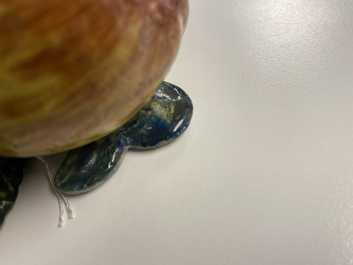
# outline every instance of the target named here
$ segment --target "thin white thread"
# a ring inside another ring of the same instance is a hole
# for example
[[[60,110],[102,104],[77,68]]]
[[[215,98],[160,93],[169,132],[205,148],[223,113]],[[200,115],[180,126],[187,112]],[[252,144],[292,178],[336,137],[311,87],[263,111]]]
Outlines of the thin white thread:
[[[65,205],[67,213],[69,219],[75,219],[75,213],[73,209],[70,201],[61,193],[59,193]]]
[[[58,202],[59,210],[59,216],[58,227],[63,227],[65,224],[65,218],[62,204],[64,204],[68,218],[69,219],[74,219],[75,217],[75,213],[70,202],[61,192],[56,189],[53,179],[53,175],[52,174],[49,166],[45,159],[41,157],[37,157],[37,158],[44,166],[46,170],[47,179],[48,179],[51,189],[56,197]]]

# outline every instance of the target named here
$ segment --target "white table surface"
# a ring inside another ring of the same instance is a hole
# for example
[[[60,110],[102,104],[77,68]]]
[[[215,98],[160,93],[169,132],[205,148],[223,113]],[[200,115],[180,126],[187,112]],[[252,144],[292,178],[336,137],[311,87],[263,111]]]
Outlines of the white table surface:
[[[55,198],[50,193],[39,164],[33,164],[33,174],[28,174],[16,205],[0,234],[0,265],[7,265],[268,265],[346,265],[353,263],[353,29],[353,0],[191,0],[191,15],[188,29],[177,61],[167,80],[183,85],[195,102],[195,115],[191,128],[185,136],[174,144],[158,151],[145,154],[129,153],[117,175],[96,192],[72,200],[78,215],[76,220],[68,223],[65,229],[56,229],[57,209]]]

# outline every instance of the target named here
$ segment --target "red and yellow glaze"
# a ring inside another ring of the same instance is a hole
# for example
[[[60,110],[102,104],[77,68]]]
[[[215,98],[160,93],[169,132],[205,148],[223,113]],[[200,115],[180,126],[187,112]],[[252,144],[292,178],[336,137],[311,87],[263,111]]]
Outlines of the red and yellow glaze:
[[[124,123],[138,111],[145,102],[151,98],[159,82],[164,78],[176,55],[185,26],[188,13],[188,0],[0,0],[0,156],[27,157],[57,153],[83,145],[103,137]]]

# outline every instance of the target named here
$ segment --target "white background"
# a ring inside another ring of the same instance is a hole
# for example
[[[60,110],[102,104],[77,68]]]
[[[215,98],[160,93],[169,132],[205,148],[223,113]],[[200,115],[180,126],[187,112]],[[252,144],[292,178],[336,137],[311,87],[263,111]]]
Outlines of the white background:
[[[195,115],[191,128],[185,136],[174,144],[156,152],[128,154],[120,170],[112,180],[95,192],[72,200],[79,217],[61,230],[56,228],[57,210],[55,198],[50,193],[40,166],[36,163],[25,181],[17,203],[0,234],[0,265],[9,265],[256,265],[344,265],[353,263],[353,29],[353,0],[191,0],[191,14],[188,29],[177,61],[168,78],[186,89],[195,102]]]

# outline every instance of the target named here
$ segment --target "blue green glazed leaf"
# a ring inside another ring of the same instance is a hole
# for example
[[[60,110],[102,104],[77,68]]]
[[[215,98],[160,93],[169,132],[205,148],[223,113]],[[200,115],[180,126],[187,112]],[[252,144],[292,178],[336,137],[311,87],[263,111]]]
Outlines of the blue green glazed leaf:
[[[4,158],[0,158],[0,226],[2,225],[8,212],[12,209],[14,205],[17,198],[19,187],[23,179],[23,174],[24,160],[20,159]]]
[[[137,115],[132,121],[122,128],[122,132],[126,145],[133,150],[146,150],[159,148],[173,141],[186,131],[191,121],[193,113],[193,105],[191,100],[187,94],[180,88],[172,84],[166,82],[162,82],[153,98]]]
[[[70,151],[67,155],[60,167],[54,179],[54,183],[57,189],[66,194],[71,195],[76,195],[90,191],[94,189],[102,184],[113,175],[121,161],[121,159],[125,151],[125,148],[122,143],[120,134],[116,132],[98,141],[80,148]]]
[[[145,150],[154,149],[165,145],[171,142],[180,136],[189,127],[193,112],[193,104],[187,94],[180,88],[164,81],[159,87],[155,95],[149,103],[127,124],[112,134],[98,141],[86,146],[69,152],[59,169],[54,179],[54,183],[57,189],[65,194],[72,195],[76,195],[90,191],[104,183],[117,169],[123,155],[128,149],[137,150]]]

